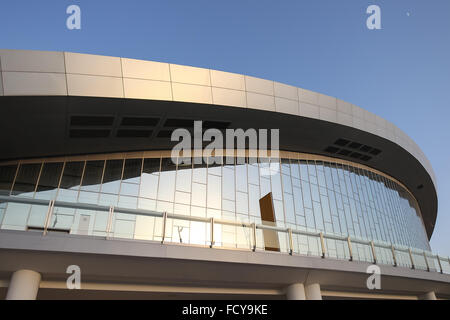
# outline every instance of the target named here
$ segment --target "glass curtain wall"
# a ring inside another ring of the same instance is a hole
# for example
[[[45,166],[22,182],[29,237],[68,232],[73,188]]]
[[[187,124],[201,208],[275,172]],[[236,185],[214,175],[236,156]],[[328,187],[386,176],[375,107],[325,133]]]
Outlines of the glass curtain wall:
[[[292,159],[246,159],[244,164],[209,165],[176,165],[168,158],[161,157],[143,158],[120,158],[96,156],[95,160],[69,160],[58,162],[50,160],[0,165],[0,194],[18,197],[94,204],[124,208],[143,209],[201,217],[211,217],[242,222],[261,223],[259,199],[272,192],[277,226],[373,240],[426,250],[430,249],[420,212],[415,200],[406,189],[392,179],[368,169],[332,161]],[[117,213],[110,222],[108,213],[57,207],[48,226],[76,234],[106,236],[108,223],[113,237],[148,240],[161,240],[163,219]],[[47,208],[43,206],[2,202],[0,206],[0,224],[1,229],[26,230],[44,227]],[[207,223],[168,219],[165,241],[207,245],[210,238],[210,229]],[[216,225],[214,230],[216,246],[246,248],[251,247],[251,233],[249,228],[220,225]],[[320,247],[317,237],[294,235],[295,253],[319,255]],[[345,242],[326,239],[327,255],[344,258],[348,254]],[[354,244],[354,254],[370,259],[370,247]],[[257,230],[258,248],[264,249],[262,230]],[[288,247],[287,239],[280,235],[281,251]]]

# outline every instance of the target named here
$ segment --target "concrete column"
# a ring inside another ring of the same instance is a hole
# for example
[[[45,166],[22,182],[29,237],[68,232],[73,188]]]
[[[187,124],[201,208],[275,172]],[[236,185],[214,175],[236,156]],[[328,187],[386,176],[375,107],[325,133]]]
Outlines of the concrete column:
[[[40,274],[34,271],[28,270],[19,270],[13,273],[8,289],[6,300],[35,300],[37,296],[38,291],[41,278]]]
[[[322,300],[322,297],[321,293],[320,284],[316,283],[312,284],[310,284],[305,287],[305,292],[307,301],[308,300]]]
[[[305,293],[305,289],[303,284],[301,283],[296,283],[291,285],[286,288],[286,296],[287,300],[305,300],[306,298]]]
[[[436,292],[430,291],[432,292],[429,292],[419,297],[420,300],[437,300],[435,293]]]

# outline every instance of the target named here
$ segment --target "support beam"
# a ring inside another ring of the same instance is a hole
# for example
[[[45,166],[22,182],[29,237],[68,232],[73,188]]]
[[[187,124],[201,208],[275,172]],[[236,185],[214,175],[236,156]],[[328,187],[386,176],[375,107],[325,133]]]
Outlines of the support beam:
[[[27,270],[19,270],[14,272],[11,278],[6,298],[6,300],[35,300],[37,296],[38,291],[41,279],[41,275],[35,271]]]
[[[307,301],[308,300],[322,300],[322,297],[321,293],[320,284],[316,283],[312,284],[310,284],[305,287],[305,292]]]
[[[305,289],[303,284],[301,283],[296,283],[291,285],[286,288],[286,296],[287,300],[306,300]]]

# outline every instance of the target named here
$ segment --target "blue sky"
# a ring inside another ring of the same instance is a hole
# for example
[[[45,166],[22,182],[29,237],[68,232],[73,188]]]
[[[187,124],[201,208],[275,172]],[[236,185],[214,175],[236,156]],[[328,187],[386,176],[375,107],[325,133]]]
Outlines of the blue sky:
[[[175,63],[235,72],[275,80],[331,95],[358,105],[393,122],[417,142],[431,161],[438,179],[439,209],[437,225],[431,242],[433,250],[444,255],[450,255],[450,126],[450,0],[398,0],[394,1],[336,0],[294,0],[290,1],[244,0],[150,0],[107,1],[103,0],[42,0],[38,1],[6,0],[2,2],[0,14],[0,48],[68,51],[118,56]],[[80,5],[82,13],[82,29],[70,31],[66,27],[66,8],[72,4]],[[382,30],[367,30],[366,25],[366,8],[372,4],[380,5],[382,15]]]

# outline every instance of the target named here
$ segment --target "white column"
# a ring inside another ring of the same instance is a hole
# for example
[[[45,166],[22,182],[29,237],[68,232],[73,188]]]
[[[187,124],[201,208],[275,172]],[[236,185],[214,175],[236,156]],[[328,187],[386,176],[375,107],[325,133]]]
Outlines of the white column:
[[[305,287],[305,292],[307,301],[308,300],[322,300],[322,298],[320,286],[318,283],[313,283],[315,284],[310,284]]]
[[[436,292],[430,291],[432,292],[429,292],[419,297],[420,300],[437,300],[435,293]]]
[[[286,288],[286,296],[287,300],[304,300],[306,299],[304,285],[301,283],[296,283],[291,285]]]
[[[35,300],[37,296],[38,291],[41,278],[40,274],[34,271],[28,270],[19,270],[13,273],[8,289],[6,300]]]

